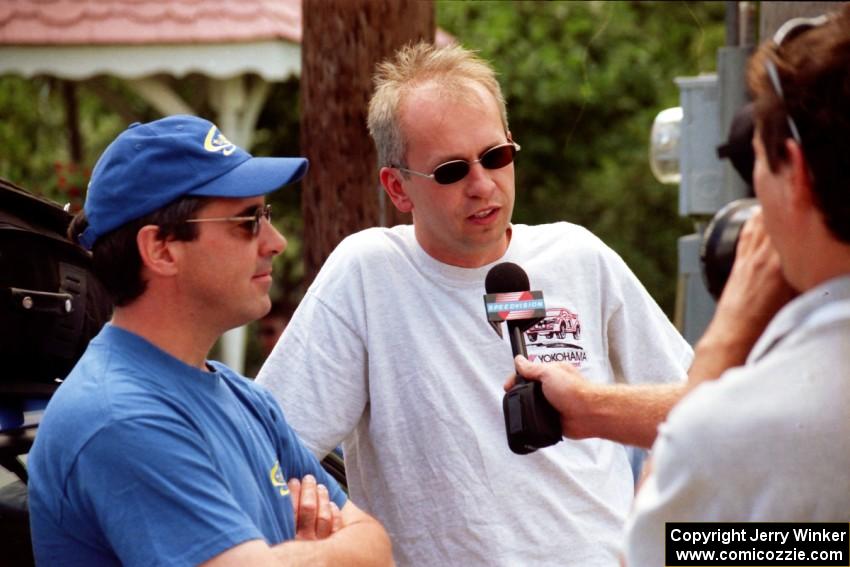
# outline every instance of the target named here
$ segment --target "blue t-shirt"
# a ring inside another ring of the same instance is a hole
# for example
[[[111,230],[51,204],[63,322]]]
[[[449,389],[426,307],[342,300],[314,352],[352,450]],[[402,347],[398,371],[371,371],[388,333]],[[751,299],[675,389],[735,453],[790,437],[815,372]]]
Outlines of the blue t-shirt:
[[[286,480],[312,474],[329,489],[331,498],[341,509],[347,497],[287,425],[279,406],[265,390],[219,363],[210,362],[211,373],[187,365],[134,334],[108,324],[98,335],[48,405],[28,459],[31,526],[36,562],[46,565],[189,565],[203,562],[244,541],[263,538],[270,546],[295,537],[294,516]]]

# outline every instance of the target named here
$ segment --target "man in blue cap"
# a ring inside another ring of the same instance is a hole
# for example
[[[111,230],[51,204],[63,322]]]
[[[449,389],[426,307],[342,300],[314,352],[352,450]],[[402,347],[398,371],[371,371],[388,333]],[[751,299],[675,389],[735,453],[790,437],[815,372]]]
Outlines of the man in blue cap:
[[[116,303],[113,319],[98,335],[48,405],[29,459],[31,524],[36,562],[43,564],[82,565],[241,565],[392,564],[390,543],[381,525],[353,505],[289,428],[276,402],[261,388],[219,363],[205,358],[221,333],[260,317],[268,311],[273,257],[285,250],[286,240],[270,223],[264,195],[303,176],[308,166],[304,158],[255,158],[226,139],[212,123],[196,117],[174,116],[146,124],[133,124],[110,145],[95,165],[84,208],[71,225],[72,237],[92,252],[95,271]]]

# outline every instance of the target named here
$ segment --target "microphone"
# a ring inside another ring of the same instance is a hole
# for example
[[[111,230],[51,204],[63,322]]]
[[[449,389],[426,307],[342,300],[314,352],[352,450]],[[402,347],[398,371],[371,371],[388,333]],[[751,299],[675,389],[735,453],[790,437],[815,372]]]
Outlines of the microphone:
[[[526,330],[545,317],[545,306],[542,291],[531,291],[527,273],[517,264],[506,262],[492,267],[485,278],[485,294],[484,299],[488,320],[501,338],[501,323],[506,321],[513,355],[527,356],[524,334]],[[544,396],[541,383],[527,380],[517,374],[516,383],[503,397],[503,409],[508,446],[515,454],[528,454],[540,448],[555,444],[562,439],[560,416]]]

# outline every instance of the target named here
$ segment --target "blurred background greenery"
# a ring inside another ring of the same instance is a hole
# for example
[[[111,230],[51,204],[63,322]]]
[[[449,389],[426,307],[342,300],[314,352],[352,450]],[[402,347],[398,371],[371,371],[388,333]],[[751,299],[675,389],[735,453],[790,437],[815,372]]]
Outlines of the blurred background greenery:
[[[672,78],[714,71],[716,49],[723,44],[724,2],[480,2],[436,0],[436,24],[495,65],[507,100],[512,135],[523,146],[517,162],[517,200],[514,222],[534,224],[564,220],[585,225],[620,254],[671,318],[674,310],[677,266],[676,238],[693,231],[691,222],[678,216],[676,188],[659,184],[652,176],[647,161],[649,133],[654,116],[664,108],[678,105],[678,91]],[[76,87],[82,148],[81,165],[74,164],[70,153],[62,82],[51,78],[24,79],[6,75],[0,78],[0,176],[63,204],[80,205],[89,170],[105,147],[131,120],[154,120],[159,114],[116,79],[102,78]],[[252,151],[255,155],[295,155],[299,153],[299,80],[294,78],[274,85],[259,121]],[[289,240],[289,248],[276,265],[276,297],[295,304],[304,292],[302,283],[300,186],[273,194],[274,221]],[[190,76],[172,83],[187,100],[201,100],[202,78]],[[257,345],[249,344],[248,366],[259,356]],[[199,114],[212,118],[213,111],[199,104]]]

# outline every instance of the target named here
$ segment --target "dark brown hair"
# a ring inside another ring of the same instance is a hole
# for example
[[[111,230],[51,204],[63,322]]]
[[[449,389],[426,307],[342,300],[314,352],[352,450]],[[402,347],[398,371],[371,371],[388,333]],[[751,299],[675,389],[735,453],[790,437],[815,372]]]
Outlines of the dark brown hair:
[[[784,141],[792,136],[787,119],[789,114],[799,130],[803,153],[814,183],[814,191],[818,205],[831,232],[842,241],[850,243],[850,179],[845,168],[850,164],[850,4],[821,25],[807,29],[785,40],[778,47],[771,41],[763,43],[750,61],[748,72],[748,83],[755,100],[754,110],[756,123],[767,154],[770,169],[775,172],[788,158]],[[766,70],[766,60],[772,61],[777,70],[784,97],[780,99]]]
[[[190,241],[198,238],[198,229],[196,224],[184,222],[196,215],[199,210],[208,203],[209,199],[202,197],[184,197],[154,212],[132,221],[104,235],[97,240],[92,248],[93,268],[95,274],[107,290],[116,306],[128,305],[145,291],[147,283],[142,276],[142,262],[136,239],[138,233],[141,228],[148,225],[154,225],[159,227],[157,238]],[[68,237],[75,242],[88,224],[84,211],[80,211],[73,219],[68,229]]]

